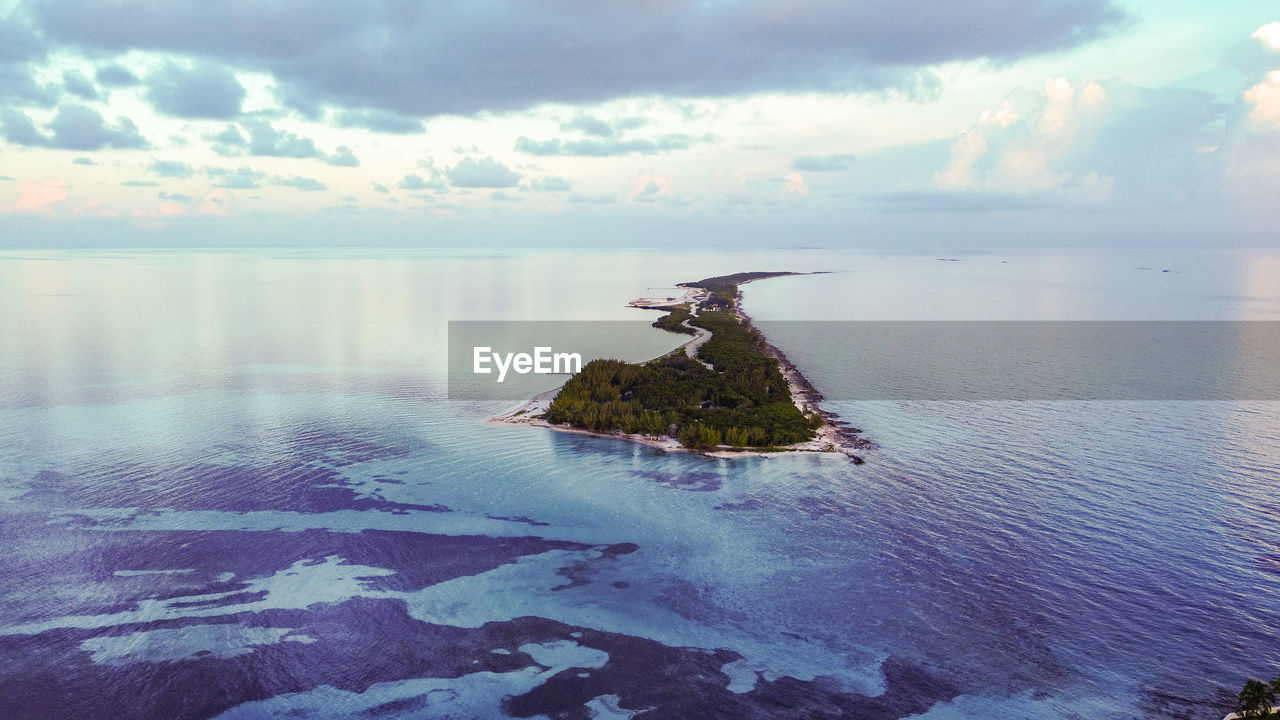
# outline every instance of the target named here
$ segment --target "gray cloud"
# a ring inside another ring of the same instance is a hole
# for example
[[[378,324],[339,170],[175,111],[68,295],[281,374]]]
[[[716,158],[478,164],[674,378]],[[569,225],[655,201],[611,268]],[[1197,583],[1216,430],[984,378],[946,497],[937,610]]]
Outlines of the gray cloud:
[[[795,157],[792,162],[792,169],[807,172],[829,172],[845,170],[851,166],[855,158],[853,154],[832,154],[828,155],[816,156],[808,155]]]
[[[48,108],[56,103],[59,95],[57,87],[37,82],[28,64],[4,64],[0,63],[0,102],[32,104]]]
[[[285,177],[277,176],[271,179],[271,184],[277,186],[294,188],[303,191],[312,192],[327,190],[327,185],[313,178],[299,176]]]
[[[221,155],[230,156],[242,155],[249,144],[248,140],[235,125],[227,125],[223,130],[215,134],[206,136],[213,144],[214,151]]]
[[[445,192],[448,187],[444,173],[440,169],[433,167],[428,167],[430,175],[428,179],[416,174],[408,174],[396,185],[400,189],[413,191],[424,190],[433,190],[437,192]],[[386,192],[385,186],[380,186],[375,183],[375,190]],[[384,189],[378,190],[379,186]]]
[[[232,189],[255,189],[260,187],[259,182],[265,178],[265,174],[243,166],[235,169],[221,168],[208,168],[206,174],[211,178],[217,180],[214,186]]]
[[[521,176],[488,156],[478,160],[468,157],[446,172],[450,184],[456,187],[473,188],[499,188],[512,187],[518,184]]]
[[[129,180],[121,183],[122,186],[133,187],[156,187],[160,184],[155,181]]]
[[[26,114],[14,109],[5,109],[0,116],[0,132],[7,142],[20,145],[39,146],[46,144],[47,138],[39,132]]]
[[[246,92],[231,70],[223,66],[205,62],[199,62],[188,68],[171,62],[148,75],[146,81],[148,88],[147,96],[158,111],[175,117],[197,119],[225,119],[239,116]]]
[[[205,137],[213,143],[214,152],[231,157],[243,155],[303,159],[317,159],[334,166],[354,167],[359,165],[359,160],[347,146],[339,146],[331,155],[319,149],[313,140],[289,131],[276,128],[266,119],[251,118],[243,121],[240,126],[228,125],[220,132]]]
[[[162,177],[181,178],[188,178],[195,174],[195,169],[183,162],[155,160],[148,166],[148,170],[153,173]]]
[[[694,0],[602,4],[505,0],[483,4],[452,0],[427,5],[401,0],[321,4],[300,0],[246,4],[237,0],[211,0],[195,5],[158,0],[35,0],[33,15],[47,35],[70,44],[108,51],[139,49],[195,54],[270,72],[300,95],[340,107],[384,109],[411,116],[515,110],[545,102],[584,103],[631,95],[722,96],[761,91],[927,91],[933,81],[921,69],[940,62],[986,58],[1001,61],[1077,46],[1112,31],[1127,19],[1109,0],[956,0],[946,3],[850,3],[837,0],[812,0],[799,5],[762,2],[705,3]]]
[[[546,177],[534,179],[529,182],[529,188],[536,191],[551,192],[564,192],[572,190],[571,184],[566,180],[557,176],[546,176]]]
[[[360,162],[348,146],[340,146],[324,160],[330,165],[342,167],[354,167],[359,166]]]
[[[257,156],[295,158],[319,158],[323,156],[311,139],[300,136],[295,133],[274,128],[268,121],[261,119],[251,119],[244,121],[243,126],[249,133],[248,153]]]
[[[136,85],[140,83],[139,78],[126,68],[117,64],[110,64],[99,67],[95,73],[95,79],[98,83],[108,87],[127,87]]]
[[[650,155],[677,150],[687,149],[696,144],[713,142],[717,139],[710,134],[696,137],[683,134],[669,134],[653,139],[589,139],[569,140],[553,139],[542,141],[536,141],[524,136],[517,139],[514,148],[520,152],[541,156],[565,155],[570,156],[603,157],[633,154]]]
[[[25,113],[15,110],[6,110],[0,118],[0,132],[8,142],[21,145],[76,150],[96,150],[108,147],[120,149],[146,148],[147,142],[138,132],[136,125],[129,118],[119,117],[115,125],[109,125],[99,112],[82,105],[68,104],[60,107],[54,118],[45,126],[46,132],[40,131]]]
[[[629,117],[609,122],[584,113],[576,116],[570,120],[561,124],[561,130],[568,131],[577,131],[587,135],[604,138],[612,138],[627,130],[637,128],[647,124],[647,120],[640,117]]]
[[[43,58],[46,53],[44,45],[28,23],[15,13],[5,17],[0,17],[0,63],[16,63]]]
[[[96,88],[91,81],[78,71],[67,70],[62,73],[63,87],[69,93],[83,99],[90,100],[95,100],[100,98],[99,94]]]
[[[90,166],[96,165],[95,161],[88,157],[78,157],[73,159],[72,163],[77,165]]]
[[[380,132],[392,134],[415,134],[425,132],[425,128],[420,120],[391,112],[380,110],[363,109],[339,111],[334,117],[334,121],[338,126],[346,128],[358,127]]]
[[[58,148],[88,150],[94,150],[109,147],[121,149],[146,147],[146,141],[138,132],[136,125],[129,118],[120,117],[114,127],[107,124],[101,114],[90,108],[81,105],[69,104],[60,107],[57,114],[47,127],[53,134],[50,145]]]

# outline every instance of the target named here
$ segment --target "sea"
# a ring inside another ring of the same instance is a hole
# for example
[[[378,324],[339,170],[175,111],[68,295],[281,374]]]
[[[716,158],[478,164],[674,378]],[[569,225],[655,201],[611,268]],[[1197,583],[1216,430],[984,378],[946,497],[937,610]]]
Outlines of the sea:
[[[780,454],[725,459],[658,450],[620,440],[486,422],[513,402],[448,399],[448,322],[468,320],[636,320],[627,360],[642,360],[683,340],[650,327],[654,313],[626,307],[631,298],[674,295],[676,283],[745,270],[822,272],[745,284],[743,306],[756,321],[1280,321],[1280,250],[1033,250],[970,253],[854,250],[471,249],[424,250],[7,251],[0,255],[0,718],[725,718],[1018,719],[1222,718],[1246,679],[1280,673],[1280,403],[1266,399],[866,400],[828,391],[825,407],[875,443],[858,466],[839,454]],[[795,331],[770,337],[821,392],[856,374],[848,355]]]

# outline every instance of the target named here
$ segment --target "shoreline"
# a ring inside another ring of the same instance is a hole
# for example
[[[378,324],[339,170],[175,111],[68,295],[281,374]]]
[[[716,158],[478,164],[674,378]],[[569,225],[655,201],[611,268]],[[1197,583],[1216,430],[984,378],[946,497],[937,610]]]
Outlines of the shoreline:
[[[792,401],[803,413],[818,413],[823,419],[812,440],[768,449],[735,449],[725,446],[714,449],[685,447],[674,437],[615,432],[600,432],[565,424],[553,424],[541,418],[563,386],[544,392],[485,421],[489,423],[540,427],[552,430],[627,441],[651,447],[663,452],[687,452],[715,458],[768,457],[784,453],[802,453],[843,454],[855,464],[862,464],[864,460],[856,451],[874,449],[876,444],[860,435],[861,430],[850,427],[834,413],[820,407],[824,397],[788,358],[765,337],[764,345],[767,352],[778,364],[789,389]],[[640,309],[657,309],[672,305],[688,304],[696,311],[712,294],[703,288],[681,286],[686,292],[679,298],[638,298],[627,303],[629,307]],[[693,337],[658,357],[663,357],[683,350],[690,359],[696,359],[697,348],[711,337],[712,333],[702,328],[686,325],[697,332]],[[741,307],[741,293],[732,305],[732,313],[754,331],[759,332]],[[744,285],[756,279],[747,279],[737,284]],[[817,273],[789,273],[793,275]]]

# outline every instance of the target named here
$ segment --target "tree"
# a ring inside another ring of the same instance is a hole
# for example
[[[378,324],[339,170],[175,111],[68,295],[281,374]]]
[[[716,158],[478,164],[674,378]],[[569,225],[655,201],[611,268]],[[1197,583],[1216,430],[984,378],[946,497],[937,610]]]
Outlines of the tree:
[[[1276,697],[1275,685],[1280,684],[1280,678],[1270,685],[1251,678],[1246,683],[1238,695],[1239,710],[1242,716],[1264,718],[1270,716]]]

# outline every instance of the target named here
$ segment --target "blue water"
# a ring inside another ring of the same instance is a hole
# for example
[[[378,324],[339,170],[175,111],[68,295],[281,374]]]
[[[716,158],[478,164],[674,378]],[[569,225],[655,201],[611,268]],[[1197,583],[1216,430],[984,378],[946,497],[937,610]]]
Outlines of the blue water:
[[[832,274],[770,280],[747,286],[746,309],[759,319],[1280,319],[1280,253],[1026,253],[921,256],[812,250],[747,254],[547,251],[379,253],[262,253],[25,253],[0,258],[0,655],[0,717],[152,717],[747,717],[1106,718],[1221,717],[1247,675],[1272,676],[1280,666],[1280,544],[1274,488],[1280,476],[1280,404],[1207,402],[909,403],[833,402],[829,405],[879,444],[862,466],[817,455],[723,460],[657,452],[617,441],[484,423],[502,404],[444,400],[446,321],[464,319],[636,319],[625,301],[700,276],[752,269],[835,270]],[[784,348],[819,388],[842,374],[842,358],[808,354],[800,345]]]

